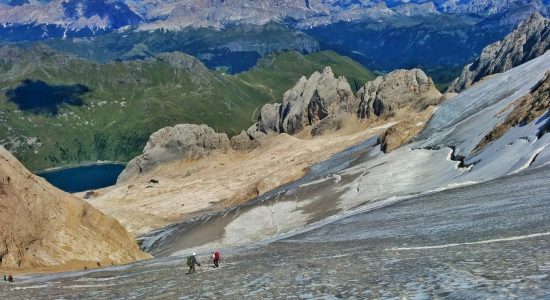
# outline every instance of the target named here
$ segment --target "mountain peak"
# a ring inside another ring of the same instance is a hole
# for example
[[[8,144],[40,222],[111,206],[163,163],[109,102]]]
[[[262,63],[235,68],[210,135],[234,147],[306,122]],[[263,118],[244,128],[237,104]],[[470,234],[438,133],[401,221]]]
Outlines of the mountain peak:
[[[527,27],[531,26],[531,24],[538,24],[543,23],[548,20],[538,12],[534,12],[526,19],[520,24],[520,27],[528,26]]]
[[[494,43],[484,48],[480,56],[471,64],[465,67],[460,77],[455,80],[448,90],[450,92],[459,92],[482,80],[485,77],[494,74],[504,72],[535,58],[543,54],[550,49],[550,20],[545,18],[540,13],[534,13],[517,27],[517,29],[505,37],[504,40]]]

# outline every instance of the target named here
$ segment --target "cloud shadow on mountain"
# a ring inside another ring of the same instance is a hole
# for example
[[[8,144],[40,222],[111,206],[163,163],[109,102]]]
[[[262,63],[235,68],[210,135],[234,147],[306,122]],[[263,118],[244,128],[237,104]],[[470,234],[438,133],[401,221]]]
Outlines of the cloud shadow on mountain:
[[[82,84],[66,85],[52,85],[40,80],[36,80],[26,79],[18,86],[7,91],[6,96],[8,100],[18,105],[19,109],[37,114],[46,114],[57,115],[61,106],[65,105],[80,106],[84,105],[82,96],[92,90],[88,87]]]

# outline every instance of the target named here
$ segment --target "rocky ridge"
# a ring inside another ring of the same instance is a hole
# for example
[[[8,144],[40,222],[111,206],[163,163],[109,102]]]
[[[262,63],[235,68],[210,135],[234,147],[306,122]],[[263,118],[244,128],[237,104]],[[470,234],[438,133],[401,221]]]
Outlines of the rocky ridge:
[[[503,40],[492,44],[486,47],[475,61],[465,67],[460,77],[455,80],[448,89],[449,92],[459,92],[468,88],[485,77],[494,74],[504,72],[535,58],[545,53],[550,47],[550,21],[538,13],[534,13],[518,27],[515,31],[510,34]]]
[[[356,119],[380,124],[390,122],[392,118],[399,116],[399,121],[405,122],[398,129],[390,130],[384,137],[392,145],[386,148],[391,151],[406,142],[422,128],[416,124],[423,124],[431,114],[423,112],[430,106],[438,104],[443,98],[431,79],[421,69],[398,70],[366,83],[355,95],[345,77],[336,77],[330,67],[326,67],[322,72],[314,72],[309,78],[301,77],[294,87],[285,93],[281,103],[266,104],[260,110],[257,122],[245,131],[229,139],[224,133],[217,133],[206,125],[183,124],[161,129],[152,135],[142,154],[129,162],[126,168],[119,177],[118,182],[123,182],[152,170],[158,165],[177,160],[194,159],[209,156],[219,152],[225,152],[230,149],[248,151],[261,145],[261,140],[270,135],[285,134],[293,135],[300,134],[317,136],[329,131],[341,129],[345,123]]]
[[[545,11],[545,7],[541,0],[516,0],[506,1],[488,0],[452,1],[376,1],[326,1],[318,0],[300,1],[294,0],[272,1],[265,0],[253,1],[241,0],[217,1],[180,0],[176,1],[159,0],[91,1],[73,0],[67,1],[56,0],[44,2],[40,1],[23,2],[18,5],[9,5],[10,2],[0,1],[0,19],[5,26],[54,26],[56,28],[44,29],[44,36],[60,34],[67,35],[62,29],[76,30],[77,36],[82,29],[90,30],[89,35],[95,35],[98,30],[107,30],[119,28],[129,25],[138,25],[144,30],[159,29],[179,29],[187,27],[209,27],[222,28],[235,23],[262,24],[274,21],[295,20],[299,28],[307,28],[339,22],[369,19],[379,19],[394,16],[414,16],[439,13],[466,15],[471,14],[486,17],[516,10]]]
[[[431,79],[421,69],[403,70],[398,70],[384,76],[379,76],[375,80],[368,82],[354,95],[349,85],[344,77],[335,78],[331,68],[327,67],[320,73],[316,72],[309,78],[302,77],[295,86],[284,94],[282,104],[267,104],[262,107],[256,124],[232,139],[233,148],[244,149],[252,147],[255,142],[266,135],[280,133],[295,134],[307,128],[313,136],[322,134],[327,130],[334,130],[340,128],[343,120],[353,115],[363,120],[385,120],[394,116],[400,111],[421,112],[431,105],[436,105],[442,100],[442,96]]]
[[[509,1],[495,0],[483,0],[459,1],[447,0],[440,4],[440,9],[446,12],[456,14],[473,14],[485,16],[497,14],[501,13],[512,8],[531,7],[538,9],[545,9],[541,0],[513,0]]]
[[[43,179],[33,175],[26,169],[8,152],[0,146],[0,270],[38,270],[42,268],[79,269],[85,266],[95,266],[97,262],[105,265],[125,263],[150,258],[148,254],[141,252],[136,242],[116,220],[103,214],[86,202],[54,188]]]
[[[22,5],[9,6],[0,4],[0,24],[7,26],[12,26],[20,24],[30,24],[63,26],[68,29],[77,31],[87,29],[94,31],[109,29],[114,29],[130,25],[135,25],[142,22],[142,17],[137,14],[133,11],[122,1],[114,1],[104,0],[92,1],[74,0],[68,1],[55,0],[43,2],[35,1],[25,3]]]

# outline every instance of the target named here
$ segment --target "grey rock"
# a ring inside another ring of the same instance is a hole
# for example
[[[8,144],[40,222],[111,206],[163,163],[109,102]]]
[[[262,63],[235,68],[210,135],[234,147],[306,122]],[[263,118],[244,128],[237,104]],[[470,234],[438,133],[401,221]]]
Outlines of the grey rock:
[[[160,164],[176,160],[198,158],[211,155],[218,150],[228,150],[230,146],[230,141],[225,133],[217,133],[211,128],[206,125],[185,124],[181,124],[173,127],[165,127],[152,134],[143,151],[143,154],[131,160],[118,178],[118,182],[122,182],[147,172]]]
[[[415,111],[420,111],[431,105],[437,105],[443,98],[431,79],[421,70],[417,69],[409,70],[398,70],[369,82],[354,96],[349,84],[344,77],[336,78],[330,67],[326,67],[322,73],[315,72],[309,78],[303,77],[299,79],[295,86],[284,94],[282,104],[268,104],[262,107],[257,123],[248,129],[246,133],[251,140],[258,140],[269,134],[281,133],[296,134],[311,125],[311,135],[320,135],[329,130],[336,130],[342,127],[343,121],[351,114],[357,114],[360,118],[381,117],[391,116],[394,112],[400,109],[411,109]],[[239,145],[248,141],[242,136],[235,140],[235,145]]]
[[[395,12],[401,15],[408,16],[428,15],[431,14],[439,14],[437,8],[433,2],[426,2],[424,3],[406,3],[402,5],[398,6],[394,8]]]
[[[327,66],[322,73],[314,72],[309,79],[302,77],[295,86],[284,94],[283,101],[280,110],[280,132],[294,134],[300,131],[306,126],[314,124],[331,114],[337,113],[343,111],[350,111],[355,99],[350,86],[344,77],[335,78],[331,68]]]
[[[498,14],[512,10],[525,9],[525,7],[532,7],[536,9],[543,9],[543,5],[541,0],[510,0],[506,1],[500,0],[480,0],[460,1],[448,0],[438,5],[440,10],[452,14],[474,14],[480,16],[488,16]]]
[[[267,104],[262,107],[260,111],[260,114],[258,118],[259,122],[258,127],[259,131],[263,132],[267,134],[280,132],[280,113],[281,103],[276,103],[274,104]]]
[[[314,125],[330,115],[346,111],[349,112],[353,111],[355,100],[350,86],[344,77],[336,78],[330,67],[326,67],[322,73],[314,72],[309,78],[301,77],[293,88],[284,93],[282,104],[267,104],[262,107],[258,119],[258,123],[247,130],[247,134],[253,139],[257,139],[262,137],[266,134],[283,133],[294,134],[300,131],[305,127],[310,125]]]
[[[260,123],[258,122],[250,127],[246,130],[246,134],[252,139],[258,140],[266,136],[267,134],[259,130],[259,125]]]
[[[374,80],[366,83],[357,93],[357,99],[359,102],[357,112],[358,118],[364,118],[383,117],[390,116],[398,110],[408,108],[416,111],[420,111],[431,105],[437,105],[442,98],[441,93],[437,90],[432,80],[421,69],[413,69],[411,70],[397,70],[384,76],[380,76]]]
[[[550,21],[538,13],[534,13],[526,20],[513,32],[507,36],[502,40],[488,46],[483,50],[481,55],[471,64],[467,65],[463,70],[461,76],[454,81],[449,88],[447,92],[459,92],[468,88],[485,77],[494,74],[504,72],[535,58],[543,54],[550,49]]]
[[[323,119],[316,124],[314,126],[310,133],[315,136],[323,135],[326,131],[333,130],[337,130],[343,128],[344,120],[349,117],[349,113],[340,112],[342,113],[332,114]]]
[[[244,151],[253,149],[258,147],[260,144],[258,140],[251,137],[247,132],[243,131],[240,134],[232,137],[230,142],[231,144],[231,148],[235,150]]]

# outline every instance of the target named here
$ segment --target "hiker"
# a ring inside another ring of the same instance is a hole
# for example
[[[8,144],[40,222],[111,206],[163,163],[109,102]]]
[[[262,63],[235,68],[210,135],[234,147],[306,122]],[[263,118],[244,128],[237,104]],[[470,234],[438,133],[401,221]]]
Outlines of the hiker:
[[[13,283],[14,281],[14,279],[12,275],[10,274],[8,277],[8,282]]]
[[[3,280],[6,282],[7,281],[7,277],[5,273],[3,276]]]
[[[187,264],[189,267],[188,275],[189,274],[191,274],[195,272],[195,265],[201,266],[199,262],[197,261],[196,257],[196,253],[193,253],[192,255],[187,258]]]
[[[219,262],[221,258],[221,255],[219,251],[212,251],[212,257],[215,268],[218,268],[219,266]]]

